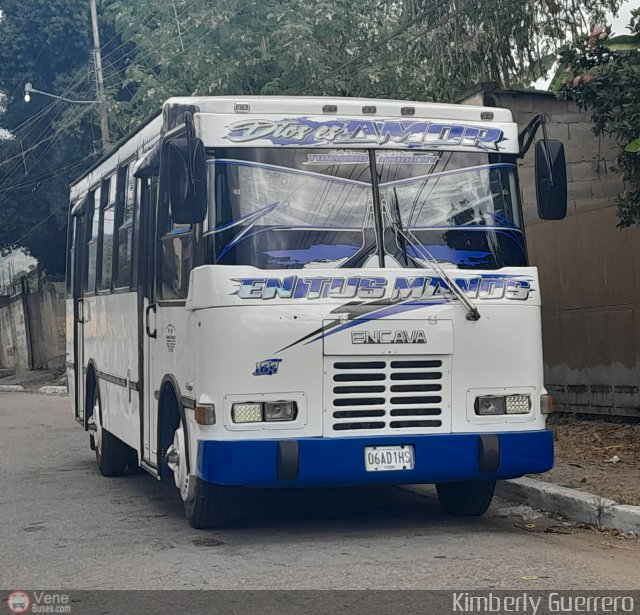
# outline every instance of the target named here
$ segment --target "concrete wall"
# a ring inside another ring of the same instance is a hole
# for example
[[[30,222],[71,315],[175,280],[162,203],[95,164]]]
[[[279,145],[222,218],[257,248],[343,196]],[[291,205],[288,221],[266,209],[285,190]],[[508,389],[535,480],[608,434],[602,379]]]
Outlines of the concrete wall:
[[[0,368],[21,371],[29,369],[42,369],[60,367],[64,364],[65,342],[65,306],[64,283],[46,280],[30,274],[30,283],[14,285],[14,293],[0,298]]]
[[[595,137],[591,130],[590,114],[578,111],[573,104],[556,100],[552,94],[485,90],[477,102],[510,108],[520,126],[524,127],[535,113],[547,113],[549,138],[562,140],[565,144],[568,170],[568,217],[562,221],[542,221],[537,217],[533,159],[533,146],[519,167],[524,204],[527,239],[531,263],[539,267],[543,307],[543,336],[545,359],[545,380],[562,410],[636,416],[640,416],[640,228],[621,230],[617,228],[615,196],[624,189],[616,174],[611,171],[618,151],[617,143],[608,137]]]

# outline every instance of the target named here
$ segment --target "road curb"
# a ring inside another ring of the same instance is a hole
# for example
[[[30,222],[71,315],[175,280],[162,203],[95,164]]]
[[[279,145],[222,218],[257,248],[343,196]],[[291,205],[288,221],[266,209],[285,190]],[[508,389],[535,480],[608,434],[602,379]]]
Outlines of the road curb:
[[[46,395],[64,395],[64,396],[68,395],[68,391],[66,386],[44,386],[38,389],[38,393]]]
[[[613,500],[581,491],[530,478],[522,478],[497,482],[496,495],[501,498],[525,504],[538,509],[561,515],[570,519],[592,525],[626,531],[640,532],[640,506],[632,506],[619,504]]]
[[[0,392],[22,392],[24,391],[24,387],[20,385],[0,385]]]

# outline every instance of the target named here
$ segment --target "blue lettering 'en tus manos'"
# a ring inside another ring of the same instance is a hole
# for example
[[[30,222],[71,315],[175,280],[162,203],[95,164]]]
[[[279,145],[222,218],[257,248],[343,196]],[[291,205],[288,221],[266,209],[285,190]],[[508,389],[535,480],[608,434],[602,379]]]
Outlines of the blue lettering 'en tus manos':
[[[308,277],[290,276],[283,278],[245,278],[232,280],[239,285],[235,294],[241,299],[259,299],[263,300],[280,299],[380,299],[388,297],[392,302],[410,300],[451,299],[455,298],[446,281],[439,277],[418,276],[414,277],[401,277],[391,280],[380,277],[355,276],[343,277]],[[490,275],[456,279],[454,283],[471,299],[495,299],[527,300],[531,292],[531,284],[529,280],[518,276],[504,276]]]

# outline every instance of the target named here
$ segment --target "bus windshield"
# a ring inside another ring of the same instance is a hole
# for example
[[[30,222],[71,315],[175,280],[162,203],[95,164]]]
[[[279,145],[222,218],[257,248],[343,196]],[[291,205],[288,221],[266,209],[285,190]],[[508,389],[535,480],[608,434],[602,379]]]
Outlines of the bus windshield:
[[[249,265],[263,269],[283,269],[361,267],[377,254],[377,247],[371,167],[367,151],[251,148],[215,149],[209,160],[209,202],[208,229],[210,262],[232,265]],[[377,150],[376,169],[384,229],[382,234],[387,266],[422,267],[430,259],[461,268],[493,269],[526,264],[518,198],[515,163],[488,154],[448,152]]]

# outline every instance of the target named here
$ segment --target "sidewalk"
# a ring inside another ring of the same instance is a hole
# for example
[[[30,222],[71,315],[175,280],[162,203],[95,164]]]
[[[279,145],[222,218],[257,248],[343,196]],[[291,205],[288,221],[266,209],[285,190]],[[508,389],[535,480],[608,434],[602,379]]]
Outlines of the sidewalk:
[[[600,419],[581,419],[574,416],[555,415],[549,423],[549,427],[555,431],[555,467],[547,473],[499,483],[495,493],[500,497],[597,527],[610,528],[624,532],[640,533],[640,425],[623,423]]]
[[[44,386],[66,386],[66,376],[63,367],[44,370],[23,371],[18,373],[11,373],[7,370],[4,372],[10,375],[4,375],[0,374],[0,390],[10,391],[11,389],[5,387],[21,387],[23,391],[36,392]],[[16,391],[21,390],[17,388]]]

